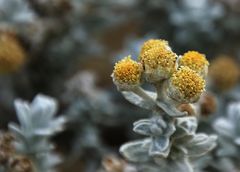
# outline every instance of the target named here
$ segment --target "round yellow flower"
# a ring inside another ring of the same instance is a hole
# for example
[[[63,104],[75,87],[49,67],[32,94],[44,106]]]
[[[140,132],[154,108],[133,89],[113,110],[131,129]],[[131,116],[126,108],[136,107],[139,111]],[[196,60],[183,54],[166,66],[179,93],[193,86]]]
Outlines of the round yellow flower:
[[[144,75],[147,81],[151,82],[151,83],[159,81],[165,79],[169,78],[176,69],[176,65],[177,55],[170,50],[165,47],[161,46],[157,46],[159,47],[154,47],[151,49],[147,51],[142,55],[141,62],[143,64],[144,70]]]
[[[195,71],[202,76],[205,77],[207,76],[208,69],[209,63],[204,54],[202,54],[196,51],[188,51],[180,58],[178,63],[180,67],[181,66],[186,66]]]
[[[204,90],[205,86],[205,80],[198,74],[193,70],[188,67],[184,66],[182,66],[174,73],[170,79],[169,84],[168,94],[169,96],[170,97],[176,101],[182,103],[191,103],[197,101]]]
[[[155,47],[169,47],[170,50],[169,44],[168,46],[168,41],[160,39],[151,39],[145,42],[144,43],[142,47],[140,52],[140,56],[139,56],[141,60],[142,55],[149,50]]]
[[[26,54],[23,48],[14,35],[9,33],[1,33],[0,31],[0,72],[2,73],[11,72],[16,70],[22,66],[25,61],[26,57]]]
[[[112,76],[113,78],[114,83],[118,86],[119,89],[128,90],[140,85],[141,81],[141,77],[143,70],[142,65],[139,63],[131,59],[131,56],[127,56],[129,57],[126,57],[115,64]]]
[[[231,58],[227,56],[220,56],[212,62],[210,67],[209,70],[209,74],[210,78],[213,83],[215,87],[215,88],[221,91],[225,91],[229,90],[235,86],[238,83],[240,74],[239,69],[239,65]]]

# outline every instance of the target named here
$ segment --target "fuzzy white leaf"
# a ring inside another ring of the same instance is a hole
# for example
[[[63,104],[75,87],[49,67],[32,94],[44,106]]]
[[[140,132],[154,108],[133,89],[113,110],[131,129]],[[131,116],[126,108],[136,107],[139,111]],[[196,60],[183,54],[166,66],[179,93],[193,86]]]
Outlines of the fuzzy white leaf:
[[[151,139],[147,139],[143,140],[140,140],[128,143],[125,144],[120,147],[120,153],[129,160],[135,162],[144,162],[149,160],[149,158],[148,153],[151,141]]]
[[[168,137],[162,137],[164,136],[160,137],[153,138],[150,148],[149,153],[150,156],[158,156],[166,158],[168,155],[170,151],[170,141]]]
[[[147,119],[142,119],[144,120],[140,120],[136,122],[133,124],[134,126],[133,130],[137,133],[140,134],[148,136],[150,136],[152,133],[150,129],[152,124],[152,121]]]
[[[146,100],[138,95],[130,91],[123,91],[121,92],[122,94],[125,98],[126,99],[133,104],[142,108],[150,110],[154,108],[155,104],[156,103],[151,102],[153,101]],[[147,94],[155,100],[157,96],[156,93],[150,92],[149,91],[145,91],[146,93]]]
[[[188,152],[188,156],[194,157],[197,156],[201,156],[212,150],[212,149],[216,147],[216,144],[217,136],[213,135],[209,136],[204,134],[196,134],[192,140],[188,142],[186,146],[185,146]]]
[[[173,137],[176,139],[177,138],[183,137],[183,136],[187,135],[191,135],[195,133],[197,128],[197,119],[194,117],[185,117],[181,118],[177,118],[176,121],[176,132],[175,132]]]
[[[228,120],[224,118],[220,118],[216,120],[213,125],[214,128],[218,134],[228,138],[233,138],[235,137],[234,132],[234,126],[231,121]]]
[[[15,100],[14,103],[18,119],[20,123],[22,128],[26,130],[26,131],[29,130],[29,125],[31,124],[30,119],[30,112],[31,114],[30,110],[31,111],[28,103],[21,100]]]
[[[169,165],[168,163],[168,169],[166,169],[166,171],[173,172],[193,172],[193,168],[189,162],[188,159],[187,159],[183,157],[180,159],[181,158],[173,160]]]

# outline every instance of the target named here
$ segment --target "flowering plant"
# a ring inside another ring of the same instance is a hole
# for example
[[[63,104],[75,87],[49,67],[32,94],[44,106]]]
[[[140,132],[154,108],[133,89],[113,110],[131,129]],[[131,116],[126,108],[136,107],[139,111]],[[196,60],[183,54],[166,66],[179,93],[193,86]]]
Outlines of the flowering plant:
[[[205,88],[205,79],[207,74],[208,64],[209,64],[204,55],[194,51],[190,51],[181,56],[176,55],[172,50],[167,41],[163,40],[150,40],[144,43],[139,56],[139,62],[132,60],[130,56],[123,59],[116,63],[112,74],[113,80],[118,89],[128,101],[138,106],[152,111],[151,117],[147,119],[142,119],[134,123],[134,131],[139,134],[147,136],[147,138],[127,143],[121,146],[120,151],[124,157],[133,162],[146,162],[139,165],[140,169],[151,171],[153,166],[148,170],[149,164],[155,164],[157,168],[163,171],[168,171],[172,172],[179,171],[192,172],[194,167],[190,163],[192,157],[199,157],[205,154],[216,146],[216,141],[217,137],[214,135],[209,136],[201,133],[199,134],[196,133],[197,125],[197,118],[192,114],[185,111],[180,111],[179,108],[182,104],[192,108],[191,104],[198,101]],[[140,85],[144,83],[149,83],[155,87],[156,92],[152,92],[142,89]]]

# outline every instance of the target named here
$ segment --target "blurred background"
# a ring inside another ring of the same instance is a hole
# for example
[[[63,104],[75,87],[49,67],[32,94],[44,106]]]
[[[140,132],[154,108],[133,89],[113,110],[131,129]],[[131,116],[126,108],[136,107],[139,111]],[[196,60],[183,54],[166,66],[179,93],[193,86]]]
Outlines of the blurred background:
[[[148,116],[149,112],[136,107],[128,103],[117,90],[110,77],[115,62],[127,55],[131,55],[134,59],[138,58],[139,51],[143,42],[151,38],[168,40],[174,52],[181,55],[190,50],[195,50],[205,54],[209,61],[217,60],[219,56],[233,60],[233,77],[229,67],[225,67],[223,62],[222,67],[215,68],[223,73],[214,76],[234,79],[225,81],[231,85],[214,91],[218,95],[224,95],[234,90],[238,91],[234,92],[236,99],[240,100],[238,84],[239,75],[234,73],[239,73],[240,47],[240,0],[110,0],[0,0],[0,127],[6,130],[8,122],[17,120],[13,104],[14,99],[19,98],[31,101],[36,94],[40,93],[48,95],[57,99],[59,103],[59,109],[58,114],[64,115],[69,119],[65,131],[52,138],[57,147],[57,151],[64,157],[64,163],[58,168],[62,171],[95,171],[100,168],[104,158],[110,154],[117,155],[119,146],[124,142],[135,139],[137,135],[132,132],[132,124],[135,120]]]

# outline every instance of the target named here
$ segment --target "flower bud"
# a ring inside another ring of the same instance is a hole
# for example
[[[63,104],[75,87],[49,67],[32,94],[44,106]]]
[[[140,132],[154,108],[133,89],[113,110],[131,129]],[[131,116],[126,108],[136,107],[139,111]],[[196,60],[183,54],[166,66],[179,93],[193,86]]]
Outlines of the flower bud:
[[[205,86],[205,80],[198,74],[194,71],[188,67],[184,66],[182,66],[173,74],[169,81],[169,86],[167,92],[168,96],[178,102],[183,103],[192,103],[198,100],[200,96],[204,90]]]
[[[155,47],[169,47],[170,50],[169,44],[168,46],[168,41],[160,39],[151,39],[145,42],[144,43],[141,49],[140,56],[139,56],[141,60],[142,55],[149,50]]]
[[[209,63],[206,58],[205,55],[200,53],[196,51],[188,51],[180,58],[178,63],[180,67],[181,66],[186,66],[195,71],[200,75],[203,77],[205,77],[207,76]]]
[[[151,83],[157,82],[164,79],[168,79],[173,73],[176,69],[176,65],[177,55],[170,50],[163,46],[157,46],[159,47],[155,47],[147,51],[142,55],[141,60],[142,65],[143,63],[144,71],[144,75],[146,80]]]
[[[112,76],[113,77],[113,81],[120,90],[130,90],[140,85],[141,81],[141,77],[142,75],[143,69],[141,64],[131,59],[131,56],[127,56],[129,57],[126,57],[115,64]]]

